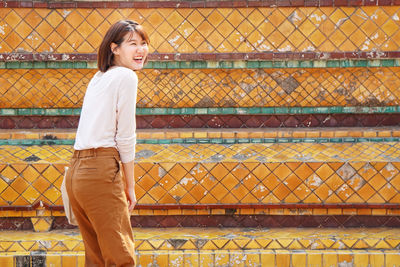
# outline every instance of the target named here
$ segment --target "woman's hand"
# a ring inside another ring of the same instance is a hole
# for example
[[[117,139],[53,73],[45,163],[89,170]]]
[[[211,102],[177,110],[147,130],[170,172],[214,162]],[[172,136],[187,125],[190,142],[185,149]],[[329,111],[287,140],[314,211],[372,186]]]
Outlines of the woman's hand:
[[[134,161],[129,162],[121,164],[123,165],[123,169],[125,181],[125,191],[127,198],[130,212],[133,210],[137,202],[135,192],[134,170],[134,169]]]
[[[136,198],[135,189],[134,187],[126,187],[125,189],[126,197],[127,195],[128,205],[129,205],[128,208],[130,212],[133,210],[137,202]]]

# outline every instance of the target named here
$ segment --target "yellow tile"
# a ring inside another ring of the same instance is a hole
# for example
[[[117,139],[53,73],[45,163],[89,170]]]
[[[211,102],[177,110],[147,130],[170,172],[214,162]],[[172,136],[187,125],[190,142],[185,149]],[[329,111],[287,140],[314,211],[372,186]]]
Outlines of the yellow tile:
[[[270,267],[276,267],[275,260],[275,255],[273,251],[263,250],[261,253],[261,266]]]
[[[169,265],[168,260],[168,255],[164,254],[162,254],[158,253],[153,256],[153,263],[151,263],[157,266],[167,266]]]
[[[354,263],[352,263],[356,266],[365,267],[369,267],[369,255],[366,253],[359,252],[354,254]]]
[[[385,258],[384,254],[381,252],[374,252],[376,253],[371,253],[369,256],[369,260],[371,267],[380,267],[384,266]]]
[[[195,267],[200,266],[199,263],[199,256],[198,251],[194,250],[185,250],[184,257],[184,265],[182,266],[191,266]]]
[[[304,253],[292,253],[292,265],[295,266],[306,266],[306,254]]]
[[[337,266],[338,262],[338,255],[335,253],[329,253],[327,252],[323,254],[323,262],[322,266],[324,267]]]
[[[214,261],[214,254],[213,254],[209,252],[200,251],[199,254],[199,264],[200,266],[209,267],[213,267],[215,266]]]
[[[214,262],[215,266],[228,266],[229,262],[229,252],[224,250],[223,251],[219,250],[216,250],[214,253]]]
[[[143,254],[141,253],[137,256],[138,266],[152,266],[154,261],[153,260],[153,255],[151,254]]]
[[[61,256],[57,255],[46,255],[46,266],[51,267],[56,267],[61,266]]]
[[[72,256],[62,255],[61,260],[62,258],[61,262],[62,260],[62,266],[76,266],[77,264],[77,256]]]
[[[15,266],[14,265],[14,257],[12,256],[0,256],[0,266],[9,267]]]
[[[307,261],[310,266],[322,266],[322,254],[317,253],[315,252],[307,254]]]
[[[171,266],[183,266],[184,260],[184,255],[182,251],[177,251],[171,250],[169,253],[169,262]]]
[[[289,252],[277,250],[276,253],[275,258],[276,262],[276,266],[285,267],[289,267],[290,265],[290,260],[291,256]]]
[[[339,252],[338,257],[338,261],[339,265],[342,264],[342,265],[351,264],[354,262],[354,255],[350,254],[340,254]]]

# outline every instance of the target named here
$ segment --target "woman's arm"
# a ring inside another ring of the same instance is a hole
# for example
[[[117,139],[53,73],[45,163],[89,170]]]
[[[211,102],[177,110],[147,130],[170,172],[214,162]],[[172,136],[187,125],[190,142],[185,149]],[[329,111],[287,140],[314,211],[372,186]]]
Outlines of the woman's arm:
[[[136,204],[135,186],[134,173],[134,161],[131,161],[126,163],[122,163],[125,180],[125,189],[126,195],[128,199],[129,205],[129,211],[133,210]]]

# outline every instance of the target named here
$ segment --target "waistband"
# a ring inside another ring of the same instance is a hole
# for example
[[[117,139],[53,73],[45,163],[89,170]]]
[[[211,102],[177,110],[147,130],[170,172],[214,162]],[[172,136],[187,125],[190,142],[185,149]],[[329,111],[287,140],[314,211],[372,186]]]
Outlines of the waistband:
[[[112,156],[116,157],[117,160],[120,160],[120,156],[118,151],[116,148],[112,147],[105,147],[107,148],[102,147],[100,148],[96,148],[81,150],[75,150],[73,156],[73,158],[78,158],[97,157]]]

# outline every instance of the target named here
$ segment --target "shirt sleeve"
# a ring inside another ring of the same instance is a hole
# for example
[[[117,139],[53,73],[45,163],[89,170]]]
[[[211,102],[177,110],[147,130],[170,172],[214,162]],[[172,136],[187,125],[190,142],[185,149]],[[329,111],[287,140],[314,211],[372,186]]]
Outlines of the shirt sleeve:
[[[138,80],[136,73],[130,70],[125,70],[127,71],[119,74],[123,77],[120,78],[121,83],[118,89],[117,103],[117,107],[116,140],[117,148],[120,154],[121,160],[124,164],[133,160],[134,160],[135,154],[136,132],[136,104]]]

